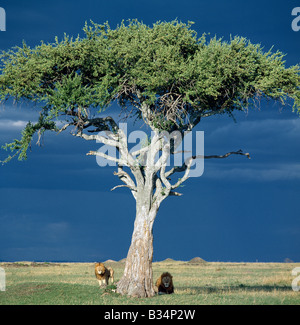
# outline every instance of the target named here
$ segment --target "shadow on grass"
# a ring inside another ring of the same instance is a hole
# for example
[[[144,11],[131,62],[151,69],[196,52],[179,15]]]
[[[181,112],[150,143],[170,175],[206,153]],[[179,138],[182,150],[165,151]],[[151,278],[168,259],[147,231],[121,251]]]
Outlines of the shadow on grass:
[[[249,285],[239,284],[240,285],[220,286],[189,286],[181,287],[179,286],[175,287],[179,290],[183,290],[184,291],[188,289],[193,290],[193,294],[200,294],[207,293],[205,294],[216,293],[225,293],[241,291],[248,292],[269,292],[278,291],[282,292],[287,291],[292,291],[291,286],[285,285],[279,286],[281,285],[257,285],[253,286]]]

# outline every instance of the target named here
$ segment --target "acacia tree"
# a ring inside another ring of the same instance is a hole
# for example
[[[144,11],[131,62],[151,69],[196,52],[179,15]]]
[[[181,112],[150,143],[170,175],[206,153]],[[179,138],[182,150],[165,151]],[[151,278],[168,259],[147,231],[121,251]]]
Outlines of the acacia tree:
[[[198,38],[190,23],[186,24],[177,21],[156,23],[151,27],[134,20],[126,24],[122,23],[113,30],[108,24],[100,25],[93,23],[84,27],[84,37],[74,39],[67,36],[60,42],[57,38],[53,44],[42,43],[32,49],[25,44],[2,53],[2,62],[0,80],[0,99],[5,102],[8,98],[36,103],[41,115],[36,123],[29,122],[23,130],[21,138],[3,147],[12,152],[6,162],[16,155],[20,160],[28,158],[26,154],[34,134],[42,135],[46,131],[62,132],[71,126],[73,135],[88,140],[95,140],[117,148],[119,155],[114,157],[99,151],[91,151],[86,155],[96,155],[115,162],[117,166],[115,174],[124,184],[119,186],[128,187],[136,201],[136,216],[131,244],[127,257],[124,274],[117,286],[118,293],[132,296],[145,297],[154,295],[152,272],[153,240],[152,233],[153,223],[162,201],[171,195],[180,196],[175,190],[188,179],[193,160],[200,157],[192,156],[184,161],[182,166],[166,167],[169,156],[174,154],[181,139],[205,118],[218,114],[228,114],[233,117],[234,111],[246,110],[262,98],[270,99],[284,103],[290,98],[293,102],[293,109],[300,112],[299,66],[286,68],[282,52],[264,52],[260,45],[255,45],[244,38],[236,37],[227,42],[215,38],[207,39],[205,34]],[[152,137],[142,148],[133,152],[129,151],[126,135],[113,118],[108,114],[102,117],[114,101],[119,105],[121,117],[141,119],[152,131]],[[222,155],[208,156],[203,158],[225,158],[232,154],[250,155],[239,150]],[[177,132],[169,143],[162,131]]]

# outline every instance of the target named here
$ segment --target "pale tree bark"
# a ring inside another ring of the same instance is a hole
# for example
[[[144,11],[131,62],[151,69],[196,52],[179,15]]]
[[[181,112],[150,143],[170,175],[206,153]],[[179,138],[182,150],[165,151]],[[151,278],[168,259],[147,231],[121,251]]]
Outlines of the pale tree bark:
[[[124,273],[123,276],[117,285],[117,291],[122,294],[134,297],[150,297],[155,294],[153,284],[152,264],[153,254],[153,235],[152,230],[157,211],[150,209],[149,211],[149,202],[145,202],[142,198],[137,200],[136,215],[130,248],[127,255]],[[139,195],[143,195],[142,191]]]
[[[136,173],[137,186],[135,194],[136,204],[136,215],[131,243],[126,260],[125,268],[123,276],[117,284],[117,291],[122,294],[137,297],[152,297],[155,293],[153,283],[152,265],[153,253],[153,224],[157,214],[162,198],[161,192],[154,198],[154,192],[156,185],[155,179],[158,171],[154,164],[156,154],[161,149],[160,136],[156,134],[148,147],[148,150],[143,149],[138,153],[144,156],[138,158],[146,160],[146,165],[142,167],[143,171],[142,176]],[[132,154],[137,156],[138,152]]]
[[[177,147],[181,144],[183,131],[172,134],[172,144],[166,132],[161,132],[155,130],[150,143],[146,146],[134,152],[130,153],[128,147],[127,137],[123,130],[116,125],[112,118],[108,117],[104,119],[99,118],[87,120],[80,126],[76,125],[78,131],[73,135],[81,137],[86,140],[95,140],[107,145],[116,147],[119,153],[119,157],[113,157],[98,151],[91,151],[86,155],[95,155],[115,162],[119,168],[114,174],[125,184],[116,186],[112,190],[122,187],[129,188],[136,202],[136,215],[131,243],[126,260],[125,268],[123,276],[117,284],[117,292],[123,295],[127,295],[135,297],[150,297],[154,295],[154,284],[152,270],[153,248],[153,226],[157,213],[162,202],[169,196],[181,196],[182,194],[175,191],[180,185],[188,179],[192,164],[194,159],[225,158],[233,154],[243,155],[250,158],[248,153],[244,154],[241,150],[223,155],[205,156],[192,156],[186,160],[181,166],[176,166],[166,171],[167,162],[171,154],[175,153]],[[96,127],[96,131],[90,131],[88,132],[105,131],[107,136],[83,133],[91,126]],[[183,175],[171,184],[171,178],[178,173],[183,173]],[[157,159],[157,153],[161,154],[159,159]],[[128,172],[123,169],[128,168]]]

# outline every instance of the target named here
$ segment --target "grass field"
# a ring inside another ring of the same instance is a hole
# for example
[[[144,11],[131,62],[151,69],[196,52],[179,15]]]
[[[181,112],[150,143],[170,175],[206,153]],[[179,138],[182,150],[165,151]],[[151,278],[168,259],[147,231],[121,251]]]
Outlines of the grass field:
[[[300,263],[205,263],[193,264],[181,261],[166,260],[166,261],[153,263],[154,280],[164,271],[168,271],[173,275],[175,294],[169,295],[158,295],[152,298],[140,299],[121,296],[113,291],[113,286],[109,286],[105,289],[100,289],[94,275],[94,263],[32,263],[28,262],[6,263],[0,263],[0,267],[4,268],[6,275],[6,291],[0,292],[0,305],[114,305],[204,305],[230,304],[265,305],[300,305],[300,291],[294,292],[291,287],[293,278],[292,273],[293,268],[299,267]],[[115,280],[121,279],[124,268],[124,263],[116,262],[105,263],[112,266],[115,271]]]

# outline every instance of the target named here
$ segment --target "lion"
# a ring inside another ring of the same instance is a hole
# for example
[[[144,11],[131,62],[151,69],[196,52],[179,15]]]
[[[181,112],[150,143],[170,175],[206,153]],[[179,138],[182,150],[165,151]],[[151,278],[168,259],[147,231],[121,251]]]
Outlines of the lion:
[[[166,273],[162,273],[160,277],[157,279],[156,284],[156,290],[158,293],[159,294],[170,294],[174,293],[174,288],[173,284],[172,275],[168,272],[164,272]]]
[[[114,271],[111,267],[107,267],[107,269],[103,263],[96,263],[95,266],[95,274],[100,286],[104,286],[108,285],[109,281],[110,278],[112,284],[114,281]]]

